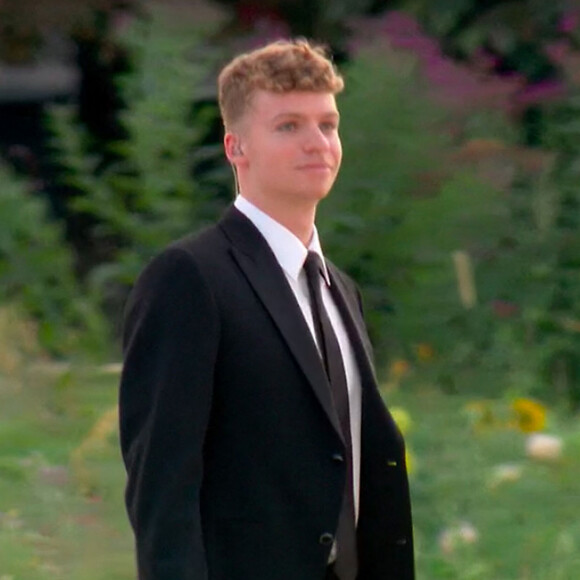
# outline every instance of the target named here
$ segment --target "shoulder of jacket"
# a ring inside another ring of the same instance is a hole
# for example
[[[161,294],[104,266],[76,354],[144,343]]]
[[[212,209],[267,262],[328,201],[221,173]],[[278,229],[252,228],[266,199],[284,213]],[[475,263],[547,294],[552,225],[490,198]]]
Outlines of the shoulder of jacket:
[[[201,231],[192,233],[174,241],[155,254],[144,264],[135,284],[158,277],[164,278],[175,275],[179,272],[190,272],[199,276],[204,269],[204,264],[210,263],[219,251],[219,246],[223,244],[223,237],[214,225]]]
[[[325,261],[328,269],[330,270],[331,274],[338,278],[347,288],[349,290],[356,294],[359,294],[358,286],[352,277],[338,267],[331,261],[326,258],[325,257]]]
[[[194,232],[176,240],[167,246],[161,253],[171,252],[175,250],[181,250],[189,254],[201,256],[206,252],[218,249],[220,245],[223,245],[225,241],[223,234],[216,224],[215,224]]]

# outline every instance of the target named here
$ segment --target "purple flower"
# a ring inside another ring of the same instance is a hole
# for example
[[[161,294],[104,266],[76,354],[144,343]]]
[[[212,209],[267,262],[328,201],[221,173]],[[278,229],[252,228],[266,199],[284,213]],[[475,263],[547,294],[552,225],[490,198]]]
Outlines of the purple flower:
[[[561,33],[568,34],[574,32],[577,28],[580,21],[580,12],[577,10],[571,10],[571,11],[564,13],[560,19],[558,29]]]
[[[400,48],[415,53],[420,59],[428,59],[440,56],[440,49],[438,43],[434,40],[424,36],[420,36],[392,36],[390,39],[390,44],[395,48]]]
[[[537,83],[530,84],[515,95],[516,103],[520,106],[524,107],[540,103],[553,102],[563,97],[566,93],[566,88],[563,82],[558,80],[545,80]]]
[[[437,40],[427,35],[414,17],[401,11],[391,11],[379,18],[363,18],[350,21],[352,33],[350,44],[351,54],[356,54],[360,49],[377,40],[384,40],[394,49],[407,52],[416,56],[424,76],[429,83],[432,96],[446,106],[467,110],[479,107],[489,107],[500,108],[508,112],[513,110],[514,96],[522,91],[526,83],[519,74],[501,75],[492,74],[497,64],[497,57],[482,49],[475,54],[472,62],[468,64],[460,64],[444,55]]]
[[[278,20],[266,17],[263,17],[256,20],[253,25],[253,30],[249,40],[249,50],[261,47],[268,43],[284,38],[288,38],[292,35],[289,26],[285,23]]]
[[[488,51],[482,47],[479,47],[474,53],[471,58],[471,62],[478,70],[489,71],[493,71],[498,65],[500,61],[499,57]]]
[[[559,65],[563,64],[566,58],[572,49],[568,40],[560,40],[548,44],[544,47],[544,51],[548,57],[554,64]]]
[[[383,17],[379,19],[381,31],[389,35],[399,36],[408,35],[419,35],[423,34],[421,26],[416,19],[407,13],[395,10],[386,13]]]

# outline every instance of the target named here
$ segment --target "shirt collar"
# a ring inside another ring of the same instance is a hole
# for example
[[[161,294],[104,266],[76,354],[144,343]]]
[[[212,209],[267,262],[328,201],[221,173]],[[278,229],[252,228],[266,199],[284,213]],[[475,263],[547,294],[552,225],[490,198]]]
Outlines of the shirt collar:
[[[307,249],[293,233],[239,194],[234,203],[235,207],[249,219],[259,231],[265,239],[283,270],[293,279],[297,281],[309,251],[313,251],[319,255],[322,261],[324,279],[329,286],[330,280],[316,227],[315,225],[310,242]]]

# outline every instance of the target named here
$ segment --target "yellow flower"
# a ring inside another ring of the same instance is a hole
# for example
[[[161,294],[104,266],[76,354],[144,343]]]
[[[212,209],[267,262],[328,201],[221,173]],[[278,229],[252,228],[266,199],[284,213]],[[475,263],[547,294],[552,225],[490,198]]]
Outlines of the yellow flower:
[[[489,401],[472,401],[465,406],[468,415],[471,423],[474,429],[479,430],[498,426],[498,422],[491,405]]]
[[[406,467],[408,475],[410,475],[414,474],[415,468],[415,461],[414,454],[407,448],[405,451],[405,459]]]
[[[426,343],[421,343],[416,346],[416,350],[417,358],[422,362],[427,362],[431,361],[435,357],[435,353],[434,349],[430,344]]]
[[[511,408],[515,416],[512,424],[521,431],[525,433],[531,433],[540,431],[544,428],[546,419],[546,410],[544,406],[537,402],[530,399],[522,398],[518,398],[512,402]]]
[[[73,473],[78,483],[81,493],[89,497],[93,492],[92,471],[89,466],[93,455],[97,454],[106,447],[109,437],[114,434],[117,428],[118,420],[118,407],[115,405],[109,409],[99,418],[86,437],[71,453],[70,460]]]
[[[410,368],[409,362],[403,359],[396,359],[390,366],[390,373],[395,379],[399,379],[409,372]]]
[[[400,407],[390,407],[390,412],[395,422],[403,434],[407,434],[412,426],[412,421],[410,416],[406,410]]]

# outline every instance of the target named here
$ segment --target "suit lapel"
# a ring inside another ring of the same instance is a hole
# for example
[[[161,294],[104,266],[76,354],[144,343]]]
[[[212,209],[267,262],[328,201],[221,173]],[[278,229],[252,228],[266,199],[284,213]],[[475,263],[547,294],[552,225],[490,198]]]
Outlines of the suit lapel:
[[[328,382],[314,341],[299,306],[282,270],[264,238],[250,221],[234,207],[230,207],[220,222],[220,226],[232,243],[232,255],[279,330],[289,349],[311,385],[316,396],[325,412],[338,434],[342,437],[337,416],[333,406]]]
[[[376,385],[377,383],[372,362],[370,347],[365,339],[366,335],[366,331],[360,311],[357,304],[352,301],[352,293],[345,285],[335,266],[327,261],[326,262],[331,281],[330,291],[340,313],[348,334],[358,364],[358,368],[361,375],[361,385]]]

